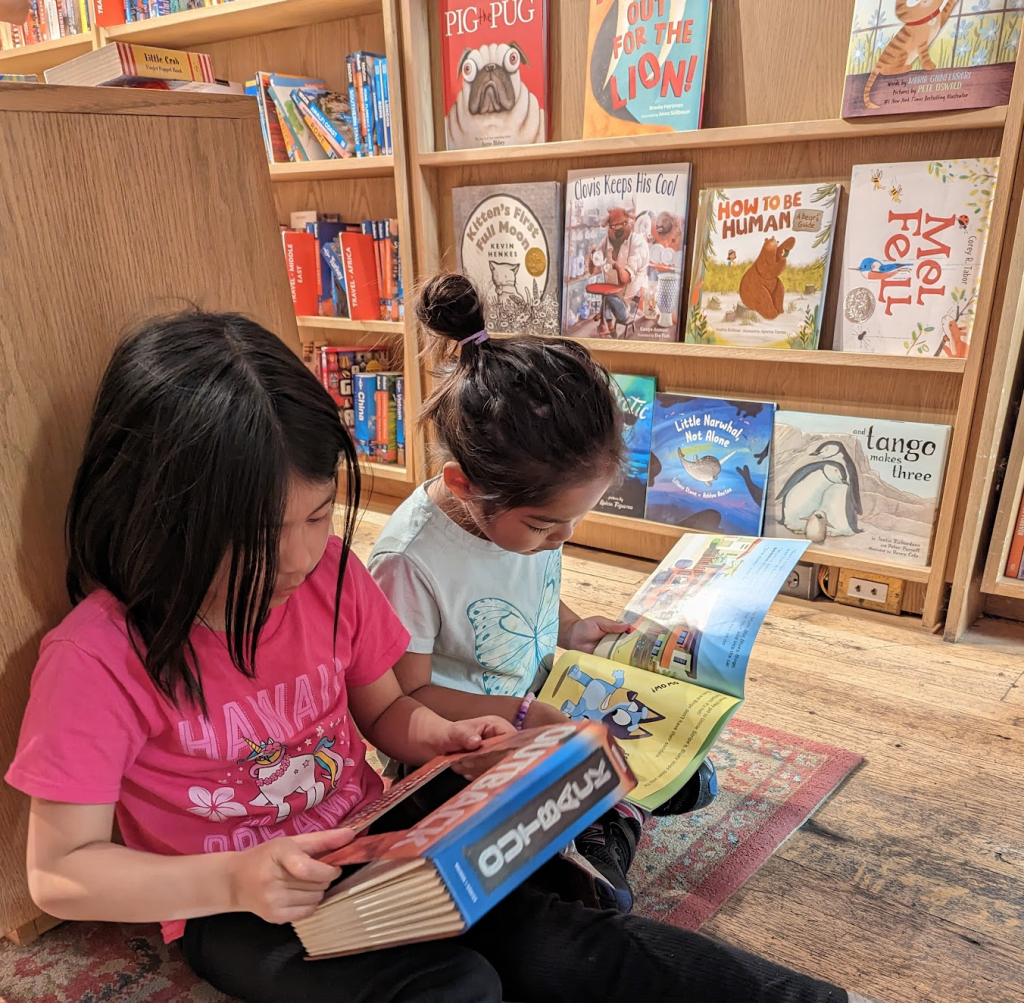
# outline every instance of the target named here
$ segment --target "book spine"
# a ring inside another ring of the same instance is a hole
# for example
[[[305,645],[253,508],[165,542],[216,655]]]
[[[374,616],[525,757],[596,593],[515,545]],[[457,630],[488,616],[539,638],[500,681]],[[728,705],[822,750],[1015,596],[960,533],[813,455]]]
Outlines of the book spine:
[[[332,279],[332,295],[334,315],[338,317],[351,317],[351,309],[347,281],[342,257],[339,236],[338,241],[327,244],[321,247],[321,255],[327,262],[330,268]]]
[[[395,382],[395,407],[396,463],[401,466],[406,465],[405,426],[404,376],[397,376]]]
[[[371,237],[373,241],[373,260],[377,279],[378,297],[378,319],[383,319],[381,293],[383,289],[383,277],[381,255],[381,244],[378,221],[368,219],[361,224],[363,232]]]
[[[372,124],[373,142],[375,154],[381,155],[385,152],[383,140],[383,107],[380,83],[379,57],[367,55],[366,59],[369,76],[369,83],[368,88],[370,96],[372,112]]]
[[[394,151],[393,147],[392,132],[390,89],[387,59],[385,58],[381,60],[381,67],[382,85],[384,97],[384,107],[386,150],[387,154],[393,155]]]
[[[356,85],[356,73],[354,56],[346,56],[346,66],[349,95],[349,101],[353,122],[353,129],[356,157],[364,157],[364,153],[360,135],[360,127]]]
[[[326,138],[338,157],[344,157],[351,156],[352,151],[348,149],[348,143],[342,135],[336,128],[334,124],[312,100],[304,97],[304,106],[310,116],[316,123],[321,132]],[[314,127],[310,124],[311,132]]]
[[[396,463],[397,455],[395,381],[397,375],[389,373],[376,373],[375,411],[374,460],[379,463],[390,464]]]
[[[318,263],[315,256],[315,237],[311,234],[286,231],[284,235],[285,251],[294,308],[297,316],[314,316],[318,314],[317,284],[319,273]]]
[[[377,374],[370,372],[353,373],[354,429],[354,435],[357,454],[360,459],[368,461],[372,459],[376,440],[375,423],[377,380]]]
[[[1021,565],[1024,554],[1024,495],[1022,495],[1008,556],[1005,572],[1006,577],[1016,578],[1020,576]]]
[[[356,53],[356,60],[357,76],[358,82],[357,93],[360,103],[360,116],[362,135],[362,139],[367,156],[373,156],[375,152],[372,137],[372,106],[370,100],[368,84],[368,70],[364,53]]]
[[[375,271],[373,241],[372,236],[361,233],[344,233],[339,236],[345,276],[345,287],[348,295],[349,315],[353,320],[379,320],[379,294]]]
[[[326,135],[320,124],[312,114],[310,107],[306,101],[294,96],[298,92],[293,92],[293,99],[297,111],[302,118],[305,125],[327,155],[329,159],[338,159],[340,155],[330,138]]]

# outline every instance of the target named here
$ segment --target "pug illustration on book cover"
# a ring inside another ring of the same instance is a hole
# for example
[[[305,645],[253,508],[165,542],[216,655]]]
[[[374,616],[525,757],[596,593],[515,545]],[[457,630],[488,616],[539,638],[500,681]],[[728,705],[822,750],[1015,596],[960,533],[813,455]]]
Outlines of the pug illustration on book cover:
[[[480,4],[472,0],[439,0],[445,128],[448,150],[543,143],[548,137],[547,0],[500,0]]]

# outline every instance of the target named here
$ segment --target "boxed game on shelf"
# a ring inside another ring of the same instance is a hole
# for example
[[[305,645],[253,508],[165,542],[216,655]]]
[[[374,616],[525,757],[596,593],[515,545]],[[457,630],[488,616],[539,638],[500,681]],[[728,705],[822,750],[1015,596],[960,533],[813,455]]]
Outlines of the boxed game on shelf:
[[[1024,13],[1019,0],[855,0],[841,114],[843,118],[984,108],[1008,103]]]
[[[639,2],[588,0],[590,10],[584,104],[583,139],[699,129],[703,107],[704,85],[712,0],[690,0],[686,3],[646,0]]]
[[[962,358],[968,355],[998,173],[998,158],[976,158],[961,160],[857,165],[853,167],[842,270],[842,286],[833,347],[839,350],[878,354]]]
[[[785,538],[796,537],[831,550],[919,566],[927,566],[951,433],[950,426],[779,410],[775,415],[768,503],[765,515],[765,536]]]
[[[654,168],[627,167],[598,171],[569,171],[566,183],[565,231],[562,333],[568,337],[622,337],[639,340],[666,341],[677,340],[690,184],[690,164],[666,164]]]
[[[483,5],[476,0],[440,0],[441,76],[447,150],[530,144],[547,141],[549,130],[547,0],[517,0],[513,3]]]
[[[700,191],[690,289],[686,343],[807,350],[818,348],[839,188],[835,183],[761,186],[754,188],[708,188]]]
[[[455,241],[456,268],[472,280],[484,300],[487,330],[495,333],[551,335],[559,334],[562,239],[562,192],[558,181],[454,188],[452,194]]]

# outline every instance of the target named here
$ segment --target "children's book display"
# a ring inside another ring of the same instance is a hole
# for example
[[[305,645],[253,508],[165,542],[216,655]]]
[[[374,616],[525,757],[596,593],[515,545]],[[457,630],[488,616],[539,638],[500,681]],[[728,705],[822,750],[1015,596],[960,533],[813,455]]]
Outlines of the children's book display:
[[[733,400],[658,392],[655,397],[648,487],[645,518],[702,532],[720,532],[755,536],[761,533],[771,447],[773,403]]]
[[[677,340],[690,184],[690,164],[661,164],[657,168],[627,167],[598,172],[570,170],[566,183],[565,235],[562,332],[577,337],[609,337],[661,341]]]
[[[857,165],[852,173],[839,314],[836,320],[834,346],[838,350],[882,354],[963,358],[968,354],[998,175],[998,158],[978,158],[962,160]]]
[[[457,268],[472,280],[483,297],[487,328],[490,332],[547,335],[559,334],[559,295],[561,272],[562,228],[562,186],[556,182],[531,183],[454,188],[452,195]]]
[[[845,118],[885,114],[900,114],[983,108],[1007,103],[1021,34],[1022,8],[1012,0],[855,0],[841,115]]]
[[[638,785],[627,798],[651,810],[664,803],[690,779],[743,699],[746,669],[754,640],[770,605],[807,547],[807,541],[758,539],[749,537],[685,534],[629,602],[619,619],[634,626],[630,633],[605,637],[592,656],[570,651],[558,658],[538,697],[561,710],[572,721],[590,720],[602,722],[619,742]]]
[[[928,566],[936,512],[941,492],[951,431],[950,426],[779,410],[775,415],[765,528],[765,536],[806,539],[810,544],[840,553],[862,555],[917,566]]]
[[[454,936],[466,930],[636,785],[623,753],[607,729],[584,719],[489,740],[479,751],[439,757],[391,787],[379,801],[343,821],[345,826],[361,831],[383,818],[391,808],[457,762],[477,778],[410,829],[364,836],[322,859],[335,866],[366,865],[331,888],[312,916],[293,925],[310,959],[345,955],[407,943]]]
[[[687,343],[810,350],[817,349],[830,259],[839,184],[789,185],[734,189],[706,189],[700,192],[686,334]]]
[[[650,463],[651,437],[654,419],[656,380],[652,377],[617,374],[611,374],[612,387],[620,406],[623,418],[624,463],[620,479],[613,483],[598,502],[596,507],[598,511],[638,518],[644,517]]]
[[[511,3],[482,3],[477,0],[440,0],[441,70],[447,150],[531,144],[547,141],[549,130],[547,0],[517,0]]]
[[[590,9],[584,105],[583,139],[692,130],[700,127],[712,0],[645,0],[636,3],[623,0],[589,0]]]

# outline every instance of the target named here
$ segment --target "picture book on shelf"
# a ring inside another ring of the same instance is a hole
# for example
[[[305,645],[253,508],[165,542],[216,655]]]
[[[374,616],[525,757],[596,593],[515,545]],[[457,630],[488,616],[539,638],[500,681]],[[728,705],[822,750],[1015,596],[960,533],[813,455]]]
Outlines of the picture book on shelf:
[[[829,183],[701,190],[699,197],[685,342],[692,344],[811,350],[818,347],[840,185]]]
[[[915,113],[984,108],[1008,103],[1024,11],[1015,0],[855,0],[841,115],[846,118],[874,115]]]
[[[561,185],[557,181],[453,188],[452,197],[457,269],[469,277],[483,297],[487,328],[491,332],[557,335],[560,329],[559,296],[561,282],[562,208]]]
[[[549,127],[547,0],[518,0],[501,3],[483,3],[478,0],[439,0],[442,90],[447,150],[542,143],[548,139]]]
[[[621,749],[605,728],[584,720],[518,732],[486,741],[479,750],[439,757],[390,787],[377,802],[344,819],[344,825],[360,832],[374,823],[385,826],[387,811],[458,762],[475,778],[412,828],[357,837],[352,843],[321,858],[332,866],[366,865],[331,888],[311,916],[292,924],[311,960],[456,935],[466,930],[636,785]]]
[[[761,531],[771,450],[772,424],[775,406],[771,403],[692,396],[659,392],[655,395],[646,519],[702,532],[721,532],[757,536]]]
[[[666,164],[651,168],[637,167],[612,168],[606,171],[569,171],[566,183],[566,217],[564,262],[562,334],[579,337],[614,337],[642,340],[670,341],[678,339],[683,266],[685,251],[690,181],[690,164]]]
[[[775,416],[765,529],[765,536],[804,539],[816,547],[918,566],[928,566],[934,524],[942,487],[951,430],[950,426],[779,410]]]
[[[765,539],[685,533],[627,605],[619,618],[635,627],[631,633],[605,636],[592,655],[568,651],[557,660],[538,697],[573,720],[594,720],[605,724],[619,743],[638,785],[626,798],[653,811],[678,791],[699,767],[721,731],[743,700],[746,670],[753,643],[769,607],[807,547],[806,541]]]
[[[895,355],[964,358],[968,354],[998,175],[998,158],[856,165],[853,169],[842,269],[842,284],[833,348],[845,351]]]
[[[625,457],[620,479],[613,483],[598,502],[596,507],[598,511],[636,518],[644,518],[649,467],[656,381],[654,377],[611,374],[611,384],[623,415],[623,440]]]
[[[583,139],[692,130],[700,128],[712,0],[588,0],[590,12],[588,31],[583,130]]]

